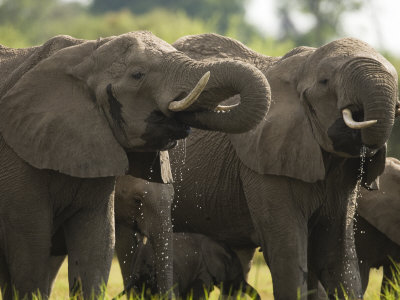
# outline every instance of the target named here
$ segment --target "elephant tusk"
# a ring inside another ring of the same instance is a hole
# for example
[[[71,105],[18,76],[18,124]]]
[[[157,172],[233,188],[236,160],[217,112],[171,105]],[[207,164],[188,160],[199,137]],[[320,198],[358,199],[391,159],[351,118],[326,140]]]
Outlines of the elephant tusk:
[[[214,110],[214,111],[219,112],[225,112],[229,111],[234,108],[238,106],[240,104],[235,104],[233,105],[225,105],[227,106],[222,105],[218,105]]]
[[[142,241],[144,245],[146,245],[148,240],[147,236],[143,236],[143,240]]]
[[[377,123],[377,120],[371,120],[360,122],[355,121],[352,116],[352,113],[350,109],[347,108],[342,110],[343,119],[345,123],[349,128],[356,129],[360,129],[367,128],[371,126],[376,123]]]
[[[183,99],[179,101],[173,101],[169,104],[168,109],[176,112],[185,110],[195,102],[201,93],[204,89],[210,77],[210,71],[207,71],[198,82],[191,92]]]

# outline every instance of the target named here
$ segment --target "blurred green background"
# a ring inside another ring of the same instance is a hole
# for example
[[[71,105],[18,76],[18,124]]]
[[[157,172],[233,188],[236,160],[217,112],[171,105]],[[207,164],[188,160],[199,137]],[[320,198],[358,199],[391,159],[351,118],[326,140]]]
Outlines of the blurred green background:
[[[295,46],[304,45],[317,47],[334,39],[348,35],[345,18],[349,13],[374,14],[370,21],[380,40],[384,35],[380,23],[378,11],[371,11],[372,3],[377,0],[223,0],[82,0],[78,1],[64,0],[0,0],[0,44],[12,47],[25,47],[41,44],[51,37],[60,34],[66,34],[77,38],[92,39],[138,30],[148,30],[170,43],[184,35],[214,32],[235,38],[257,51],[272,56],[281,56]],[[271,18],[271,12],[274,18],[274,24],[278,29],[276,35],[269,34],[253,21],[254,9],[260,16],[265,10],[265,18]],[[389,143],[389,155],[400,158],[400,128],[399,121],[397,121]],[[400,74],[400,50],[386,49],[381,42],[377,48],[396,68]],[[359,34],[358,38],[363,39],[364,34]],[[394,1],[386,0],[381,3],[385,2],[389,3]],[[369,4],[369,12],[365,9]],[[307,26],[301,26],[303,21]],[[252,8],[253,14],[249,13]]]

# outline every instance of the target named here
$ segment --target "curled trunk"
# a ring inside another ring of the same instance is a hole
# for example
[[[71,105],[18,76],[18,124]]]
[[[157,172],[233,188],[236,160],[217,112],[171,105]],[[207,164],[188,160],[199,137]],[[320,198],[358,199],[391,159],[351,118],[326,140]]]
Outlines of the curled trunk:
[[[396,80],[392,74],[380,63],[375,60],[365,58],[352,61],[345,67],[350,71],[344,73],[350,75],[344,78],[346,94],[347,101],[355,101],[357,107],[351,109],[363,111],[363,120],[357,121],[364,121],[377,120],[376,124],[360,130],[363,144],[371,148],[376,149],[382,148],[389,138],[394,122],[396,102],[396,94],[397,85]],[[360,88],[355,91],[352,87],[359,86]]]
[[[181,121],[191,126],[202,129],[221,131],[229,133],[240,133],[245,132],[253,128],[263,119],[269,108],[271,97],[269,84],[267,80],[260,70],[249,64],[237,61],[224,60],[215,62],[201,62],[191,61],[192,66],[190,75],[183,71],[182,77],[187,76],[186,81],[190,81],[193,87],[194,85],[192,78],[200,79],[206,72],[210,71],[211,75],[207,85],[195,103],[186,110],[176,114]],[[231,97],[240,94],[240,104],[229,109],[218,109],[218,104]],[[185,77],[179,80],[185,80]]]

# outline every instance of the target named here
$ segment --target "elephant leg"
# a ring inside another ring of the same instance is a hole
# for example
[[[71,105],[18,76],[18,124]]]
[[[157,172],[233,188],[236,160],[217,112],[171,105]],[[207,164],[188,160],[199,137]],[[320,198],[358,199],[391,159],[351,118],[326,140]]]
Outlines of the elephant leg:
[[[242,178],[244,191],[253,223],[267,263],[271,272],[275,299],[298,299],[306,296],[307,288],[307,222],[293,199],[292,188],[289,181],[276,176],[267,176],[259,175],[251,171],[247,171]],[[250,176],[245,176],[247,172]]]
[[[49,266],[51,264],[50,247],[51,230],[46,226],[52,222],[45,222],[46,217],[44,213],[40,218],[43,222],[32,222],[29,226],[8,231],[6,243],[7,243],[7,262],[11,283],[10,289],[15,290],[20,299],[26,296],[30,299],[33,293],[39,293],[43,299],[47,299],[50,295],[52,283],[54,279],[54,273]],[[39,217],[31,219],[38,221]]]
[[[242,266],[243,274],[245,279],[247,280],[248,276],[248,274],[250,271],[252,260],[256,249],[254,248],[244,248],[246,249],[238,248],[233,248],[235,249],[231,249],[235,252],[239,259]]]
[[[82,192],[77,197],[76,202],[82,203],[76,213],[67,220],[63,225],[68,255],[68,272],[69,284],[71,296],[83,293],[84,298],[88,299],[94,295],[97,296],[101,294],[102,289],[107,283],[112,260],[115,242],[114,209],[114,201],[113,196],[114,180],[109,181],[109,178],[94,179],[82,184],[81,188]]]
[[[11,286],[11,281],[9,273],[8,268],[4,255],[0,255],[0,288],[2,295],[2,299],[12,299]]]
[[[307,299],[310,300],[327,300],[328,298],[324,288],[320,282],[315,274],[310,270],[309,269],[308,278],[308,295]]]

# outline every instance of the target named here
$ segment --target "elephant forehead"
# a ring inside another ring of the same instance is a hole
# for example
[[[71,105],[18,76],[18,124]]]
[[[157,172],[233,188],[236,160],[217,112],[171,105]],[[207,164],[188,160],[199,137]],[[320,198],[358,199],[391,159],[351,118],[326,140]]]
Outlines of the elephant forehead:
[[[142,196],[148,193],[150,189],[150,187],[148,181],[128,175],[124,175],[126,176],[122,176],[118,177],[117,181],[116,190],[119,195],[126,197]]]
[[[167,53],[177,51],[173,46],[149,32],[147,31],[139,31],[135,32],[131,32],[121,36],[122,37],[132,41],[136,41],[140,46],[140,50],[152,53]]]

